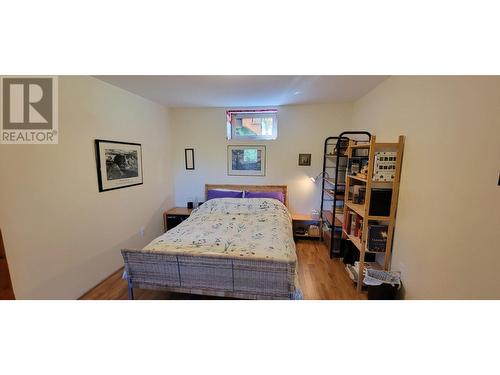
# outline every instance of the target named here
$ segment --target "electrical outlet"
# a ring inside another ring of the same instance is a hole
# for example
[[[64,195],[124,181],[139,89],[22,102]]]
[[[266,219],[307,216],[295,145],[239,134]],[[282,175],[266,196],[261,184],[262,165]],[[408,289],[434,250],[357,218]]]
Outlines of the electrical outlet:
[[[144,236],[144,232],[145,228],[143,227],[141,227],[140,232],[139,232],[142,239]]]

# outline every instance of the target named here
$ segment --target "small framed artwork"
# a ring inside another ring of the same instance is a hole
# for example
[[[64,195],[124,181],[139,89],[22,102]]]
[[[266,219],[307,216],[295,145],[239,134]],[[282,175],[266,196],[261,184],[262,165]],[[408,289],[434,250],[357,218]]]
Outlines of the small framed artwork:
[[[193,170],[195,169],[194,158],[194,149],[192,148],[187,148],[189,149],[185,149],[185,166],[186,170]]]
[[[99,192],[123,188],[143,184],[142,155],[142,144],[103,140],[95,140],[96,163],[97,169]]]
[[[250,145],[246,146],[229,145],[228,148],[228,175],[233,176],[265,176],[266,156],[266,150],[265,146],[254,146]]]
[[[311,154],[299,154],[299,158],[298,163],[299,166],[310,166],[311,164]]]

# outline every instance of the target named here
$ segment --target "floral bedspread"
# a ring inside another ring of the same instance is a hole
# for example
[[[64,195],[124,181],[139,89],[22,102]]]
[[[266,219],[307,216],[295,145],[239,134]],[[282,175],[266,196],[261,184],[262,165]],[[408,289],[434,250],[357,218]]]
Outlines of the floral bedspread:
[[[179,225],[154,240],[143,249],[144,251],[159,252],[186,253],[194,255],[206,255],[227,256],[233,258],[239,257],[275,260],[290,262],[296,262],[296,252],[292,230],[290,213],[282,203],[274,199],[264,198],[223,198],[210,200],[192,212],[191,216]]]

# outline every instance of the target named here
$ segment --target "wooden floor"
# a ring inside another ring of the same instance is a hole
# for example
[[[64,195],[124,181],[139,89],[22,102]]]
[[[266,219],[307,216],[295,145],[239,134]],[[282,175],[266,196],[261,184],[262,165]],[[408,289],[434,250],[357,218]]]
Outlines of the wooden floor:
[[[305,299],[310,300],[355,299],[366,299],[366,293],[358,295],[353,284],[347,275],[342,261],[338,259],[333,260],[329,258],[327,249],[321,241],[299,240],[297,244],[297,252],[299,265],[298,270],[300,286]],[[80,299],[93,300],[114,300],[127,299],[127,282],[121,278],[123,270],[121,269],[84,295]],[[210,297],[158,291],[134,289],[135,299],[143,299],[147,300],[158,299],[206,299]]]

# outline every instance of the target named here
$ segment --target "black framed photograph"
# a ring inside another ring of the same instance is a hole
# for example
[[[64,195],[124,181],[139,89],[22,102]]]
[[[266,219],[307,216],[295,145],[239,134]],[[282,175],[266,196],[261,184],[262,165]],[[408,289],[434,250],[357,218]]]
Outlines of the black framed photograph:
[[[310,166],[311,164],[311,154],[301,154],[303,153],[299,154],[299,158],[298,163],[299,166]]]
[[[266,154],[266,150],[265,146],[255,146],[251,145],[245,146],[240,146],[232,145],[228,147],[228,175],[233,176],[265,176]]]
[[[141,144],[106,140],[95,140],[96,162],[99,188],[99,192],[123,188],[143,184],[142,155],[142,148]]]
[[[193,170],[195,169],[194,158],[194,149],[192,148],[188,148],[186,149],[185,150],[185,166],[186,170]]]

